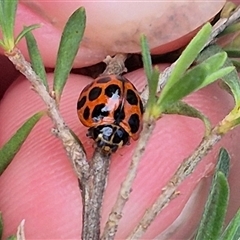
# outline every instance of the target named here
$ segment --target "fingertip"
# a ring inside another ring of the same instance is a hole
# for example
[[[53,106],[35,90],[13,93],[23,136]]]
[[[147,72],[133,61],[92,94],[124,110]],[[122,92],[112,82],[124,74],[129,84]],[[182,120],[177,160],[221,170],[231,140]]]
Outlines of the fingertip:
[[[20,220],[26,218],[28,223],[27,228],[27,238],[59,238],[59,236],[78,238],[80,234],[81,200],[76,177],[73,171],[71,164],[67,158],[60,142],[50,132],[52,124],[49,118],[43,118],[31,133],[25,144],[0,180],[0,206],[7,224],[5,235],[13,234]],[[182,161],[192,153],[203,137],[204,127],[200,120],[176,115],[174,116],[164,116],[157,121],[156,127],[149,141],[146,146],[146,150],[140,164],[137,177],[134,182],[132,193],[124,211],[123,217],[119,227],[117,238],[126,238],[145,211],[154,201]],[[0,128],[4,129],[4,134],[0,137],[1,145],[27,117],[45,106],[35,92],[30,91],[29,84],[25,79],[19,79],[12,86],[0,106]],[[180,188],[181,195],[173,201],[168,206],[157,218],[144,237],[152,239],[174,222],[181,212],[192,193],[194,189],[202,179],[208,176],[216,159],[217,147],[211,154],[201,162],[194,174],[189,177]],[[90,78],[76,75],[71,75],[64,90],[60,106],[60,110],[68,125],[76,132],[90,156],[93,151],[92,141],[85,136],[87,129],[79,122],[76,109],[77,99],[82,88],[92,80]],[[232,97],[222,90],[215,83],[188,97],[187,101],[210,117],[213,124],[217,123],[229,112],[233,105]],[[131,145],[124,147],[118,151],[112,157],[107,189],[104,199],[102,218],[104,224],[116,198],[120,186],[127,172],[137,142],[131,141]],[[235,156],[234,163],[238,154],[238,147],[232,143],[237,142],[239,134],[235,131],[221,142],[231,149],[231,153]],[[141,89],[146,80],[143,69],[130,73],[126,76]],[[15,101],[20,91],[25,97],[21,100]],[[12,106],[16,107],[16,111],[12,111]],[[14,221],[14,213],[18,216]],[[50,73],[47,78],[53,78]],[[9,129],[9,122],[13,123]]]
[[[0,193],[1,199],[0,204],[5,226],[4,231],[5,237],[16,233],[16,229],[22,219],[25,219],[26,237],[31,239],[38,238],[49,238],[56,239],[60,236],[67,238],[76,238],[80,235],[81,215],[81,199],[78,187],[78,183],[70,161],[67,157],[61,143],[56,137],[51,134],[52,122],[48,117],[44,117],[36,125],[19,151],[12,162],[2,175],[0,181]],[[45,109],[45,106],[40,98],[34,91],[30,90],[30,84],[24,77],[20,77],[8,90],[0,105],[0,129],[1,133],[0,140],[2,146],[6,141],[28,117],[41,109]],[[84,129],[77,118],[76,111],[76,103],[79,92],[91,79],[86,77],[71,75],[62,96],[61,105],[61,111],[68,124],[80,135],[84,135]],[[53,75],[48,73],[48,79],[52,82]],[[16,100],[16,96],[24,96]]]

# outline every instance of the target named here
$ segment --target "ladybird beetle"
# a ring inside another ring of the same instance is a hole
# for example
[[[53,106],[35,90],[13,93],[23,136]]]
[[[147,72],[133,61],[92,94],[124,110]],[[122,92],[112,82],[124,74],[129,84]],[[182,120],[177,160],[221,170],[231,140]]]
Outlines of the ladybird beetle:
[[[96,79],[82,90],[77,103],[77,110],[79,119],[84,126],[89,127],[87,135],[95,141],[97,147],[101,149],[104,153],[109,154],[116,152],[117,149],[129,143],[130,136],[133,140],[137,140],[142,129],[143,104],[138,92],[132,83],[123,76],[113,75],[102,75]]]

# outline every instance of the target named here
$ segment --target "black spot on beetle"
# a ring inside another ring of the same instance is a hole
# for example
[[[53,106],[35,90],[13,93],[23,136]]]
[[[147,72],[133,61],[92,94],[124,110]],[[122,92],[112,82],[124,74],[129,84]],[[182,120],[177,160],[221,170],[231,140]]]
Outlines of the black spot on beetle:
[[[85,105],[87,98],[86,100],[86,96],[82,97],[80,101],[77,102],[77,110],[79,110]]]
[[[128,121],[128,123],[131,129],[131,131],[133,134],[137,132],[139,128],[140,124],[140,120],[138,114],[132,114]]]
[[[127,92],[126,96],[127,102],[131,105],[138,105],[138,99],[135,92],[131,89],[128,89]]]
[[[90,114],[90,108],[87,106],[84,110],[83,114],[83,118],[86,120],[89,118]]]
[[[122,122],[125,117],[125,113],[123,108],[122,105],[123,104],[119,104],[118,108],[114,111],[114,116],[115,124],[120,124],[118,123]]]
[[[114,95],[112,94],[116,94],[117,93],[120,98],[121,94],[121,90],[118,85],[114,84],[112,84],[108,86],[105,90],[105,95],[106,95],[110,98]]]
[[[129,134],[122,128],[120,127],[118,127],[113,130],[115,130],[112,141],[114,144],[118,144],[122,142],[123,146],[124,145],[128,142],[129,138]]]
[[[143,104],[141,100],[139,102],[141,114],[143,114],[144,110]]]
[[[96,100],[101,94],[102,90],[100,87],[95,87],[91,89],[88,96],[89,100],[92,101]]]
[[[106,83],[110,81],[111,81],[111,77],[103,77],[99,79],[95,82],[100,83]]]
[[[92,83],[91,83],[86,86],[85,87],[82,91],[82,93],[87,91],[91,88],[94,83],[93,81]]]
[[[98,120],[99,118],[99,120],[104,117],[107,117],[109,115],[109,111],[102,111],[102,110],[105,106],[105,104],[99,104],[95,106],[92,112],[91,118],[96,119],[94,120]]]
[[[122,82],[128,82],[128,80],[123,76],[116,76],[117,79]]]
[[[110,146],[111,148],[111,150],[113,153],[117,151],[118,147],[118,145],[114,145]]]

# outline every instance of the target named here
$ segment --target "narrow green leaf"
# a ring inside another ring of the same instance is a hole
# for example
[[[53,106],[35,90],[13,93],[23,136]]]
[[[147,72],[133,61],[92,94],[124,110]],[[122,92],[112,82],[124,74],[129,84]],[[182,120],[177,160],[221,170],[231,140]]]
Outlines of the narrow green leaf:
[[[2,40],[0,40],[0,47],[3,48],[4,48],[4,44]]]
[[[200,225],[197,232],[196,240],[202,240],[219,239],[223,225],[227,208],[229,196],[229,189],[228,182],[226,176],[229,170],[229,162],[230,162],[228,153],[223,149],[221,149],[218,159],[218,162],[215,171],[210,192],[205,207],[202,219],[201,220]]]
[[[218,156],[218,162],[216,167],[216,171],[221,171],[225,176],[227,178],[229,174],[230,162],[230,158],[229,153],[225,150],[227,149],[221,148]]]
[[[30,32],[35,29],[39,28],[41,26],[38,24],[33,24],[35,25],[31,25],[27,27],[24,27],[24,28],[19,34],[15,40],[15,45],[18,44],[19,41],[29,32]]]
[[[156,102],[156,95],[159,78],[159,74],[160,74],[159,70],[156,66],[153,70],[152,65],[152,64],[150,52],[146,36],[142,35],[141,38],[142,57],[144,69],[145,72],[147,77],[148,85],[149,95],[147,103],[145,112],[149,113],[144,115],[148,117],[152,117],[154,114],[157,119],[159,117],[157,116],[159,111],[155,115],[153,112],[154,108],[153,110],[154,105]]]
[[[233,58],[239,58],[240,56],[240,50],[238,49],[230,48],[232,49],[226,48],[222,49],[228,54],[228,57]]]
[[[228,202],[229,189],[228,184],[226,178],[222,172],[217,172],[214,178],[214,184],[212,187],[204,212],[197,235],[195,239],[200,240],[219,239],[224,221]]]
[[[239,240],[240,238],[240,208],[235,215],[226,228],[223,233],[220,239],[218,240]]]
[[[29,54],[31,61],[31,63],[32,67],[35,72],[40,78],[48,91],[49,89],[47,81],[46,73],[44,65],[38,48],[37,43],[35,39],[33,34],[31,32],[27,32],[25,35]]]
[[[141,44],[142,56],[144,70],[146,74],[148,82],[148,86],[149,85],[151,84],[150,80],[152,76],[152,64],[150,52],[147,40],[145,35],[142,35],[140,40]]]
[[[224,135],[225,134],[236,127],[240,124],[240,115],[239,106],[235,105],[233,109],[229,112],[229,114],[225,116],[223,120],[218,124],[217,132]]]
[[[239,73],[240,69],[240,61],[233,59],[231,60],[233,65],[235,65],[233,66],[237,68],[236,69]]]
[[[2,239],[3,229],[3,223],[2,214],[0,211],[0,239]]]
[[[16,12],[17,8],[18,0],[2,0],[2,2],[4,17],[6,18],[6,22],[8,26],[8,35],[6,32],[5,34],[9,36],[7,37],[13,37],[13,35],[15,20]]]
[[[228,74],[222,77],[222,79],[229,87],[230,88],[235,100],[237,106],[240,106],[240,80],[238,74],[236,70],[233,70]],[[203,61],[213,55],[220,52],[223,52],[223,50],[219,47],[216,45],[211,45],[203,51],[196,60],[198,63]],[[224,67],[233,66],[232,61],[227,58],[223,66]]]
[[[202,113],[195,108],[182,101],[179,101],[175,103],[166,107],[166,109],[161,113],[168,114],[177,114],[195,118],[202,120],[205,126],[205,136],[209,134],[211,130],[211,124],[208,118]]]
[[[233,128],[229,129],[229,131],[240,124],[240,118],[237,118],[233,120],[232,123],[232,127]]]
[[[0,47],[4,49],[5,50],[8,48],[5,45],[6,38],[5,40],[5,38],[6,34],[5,36],[6,28],[6,22],[5,24],[6,19],[4,17],[2,6],[2,1],[0,0],[0,33],[2,33],[2,37],[0,45]]]
[[[12,235],[10,236],[5,240],[17,240],[17,237],[14,235]]]
[[[1,13],[3,17],[3,19],[1,22],[2,25],[1,25],[3,33],[3,38],[4,46],[5,50],[12,50],[14,47],[14,28],[15,20],[17,5],[18,1],[16,0],[1,0],[1,6],[2,10]]]
[[[56,66],[54,73],[54,84],[53,89],[55,92],[57,101],[59,102],[61,97],[62,92],[73,64],[74,59],[78,51],[80,42],[81,42],[85,28],[85,24],[86,18],[85,13],[85,9],[81,7],[74,12],[70,17],[63,31],[58,52]]]
[[[234,66],[230,66],[228,67],[222,68],[215,72],[214,72],[205,78],[205,80],[202,85],[201,85],[199,89],[204,87],[209,84],[215,81],[216,80],[221,79],[228,74],[235,70],[235,67]]]
[[[4,35],[4,24],[5,26],[4,22],[5,18],[4,19],[3,6],[3,1],[0,1],[0,30],[3,34],[1,35]]]
[[[162,98],[164,98],[166,94],[167,95],[169,91],[167,90],[177,83],[178,82],[185,72],[190,66],[196,58],[204,46],[210,35],[212,27],[209,23],[206,23],[202,28],[192,40],[188,45],[179,58],[176,63],[176,65],[173,69],[167,82],[167,83],[164,88],[165,89],[161,94]],[[159,100],[158,104],[161,101]]]
[[[220,14],[220,18],[224,18],[227,19],[233,14],[237,7],[237,5],[233,2],[229,1],[225,3],[219,14]]]
[[[220,37],[231,33],[235,33],[240,30],[240,23],[238,22],[234,24],[232,24],[225,29],[224,30],[223,32],[218,35],[218,37]]]
[[[0,176],[6,168],[10,163],[19,150],[29,134],[33,128],[36,124],[46,112],[42,111],[35,114],[26,121],[16,132],[9,140],[0,150]]]
[[[227,57],[226,53],[219,53],[209,58],[200,64],[187,71],[185,75],[179,79],[176,83],[167,89],[163,89],[158,101],[159,106],[162,107],[173,103],[180,100],[184,97],[193,92],[200,89],[213,82],[232,71],[234,68],[226,68],[218,70],[225,62]]]
[[[159,71],[157,67],[155,67],[152,72],[151,77],[148,84],[149,91],[149,95],[146,107],[146,112],[148,108],[149,111],[150,109],[151,114],[149,115],[152,115],[152,108],[156,103],[156,93],[158,84],[159,76]],[[158,118],[158,116],[154,116],[157,118]]]
[[[237,117],[236,118],[232,120],[232,129],[240,124],[240,117]],[[229,131],[231,130],[230,128]],[[239,116],[239,112],[238,115]]]

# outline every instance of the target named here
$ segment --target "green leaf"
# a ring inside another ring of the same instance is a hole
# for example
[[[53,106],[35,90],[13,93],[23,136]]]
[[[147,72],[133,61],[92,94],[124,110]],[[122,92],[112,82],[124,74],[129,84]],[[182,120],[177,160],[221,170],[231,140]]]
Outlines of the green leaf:
[[[239,240],[240,238],[240,208],[235,215],[226,228],[223,233],[220,239],[218,240]]]
[[[17,240],[17,237],[14,235],[12,235],[10,236],[5,240]]]
[[[145,117],[149,119],[151,116],[157,119],[161,113],[160,114],[159,108],[156,108],[156,92],[158,84],[159,76],[159,71],[157,67],[155,67],[152,72],[151,77],[149,80],[148,86],[149,90],[149,95],[148,100],[146,105],[145,114],[146,112]],[[158,111],[155,111],[156,110]]]
[[[228,55],[228,57],[233,58],[239,58],[240,56],[240,50],[238,49],[230,48],[232,49],[226,48],[224,48],[224,50]]]
[[[15,40],[15,45],[18,44],[19,41],[29,32],[30,32],[35,29],[39,28],[41,26],[38,24],[33,24],[35,25],[31,25],[27,27],[24,27],[24,28],[20,33]]]
[[[26,121],[16,132],[0,150],[0,176],[6,168],[10,163],[19,150],[29,134],[33,128],[36,124],[46,112],[42,111],[35,114]]]
[[[158,102],[162,101],[169,92],[169,88],[173,88],[171,87],[176,84],[193,62],[196,58],[204,46],[208,39],[210,35],[212,27],[209,23],[206,23],[202,28],[192,40],[185,49],[177,61],[175,66],[172,71],[166,84],[163,91],[162,90],[161,96]]]
[[[196,238],[196,240],[200,240],[219,239],[224,221],[227,207],[229,190],[228,184],[226,178],[222,172],[217,172],[216,177],[215,175],[214,181],[215,181],[213,186],[204,211],[203,217],[200,224]]]
[[[142,35],[141,37],[141,41],[142,57],[144,69],[147,77],[148,85],[149,95],[145,111],[145,119],[148,119],[152,117],[157,118],[158,118],[160,113],[158,109],[153,106],[156,105],[156,99],[157,101],[156,95],[158,84],[159,79],[159,75],[160,73],[158,68],[156,67],[152,68],[152,64],[150,52],[146,36]]]
[[[3,231],[3,223],[2,214],[0,211],[0,239],[2,239]]]
[[[218,35],[218,37],[220,37],[231,33],[235,33],[240,30],[240,23],[238,22],[239,23],[232,24],[225,29],[224,30],[223,32]]]
[[[4,48],[4,44],[2,40],[0,40],[0,47],[3,48]]]
[[[5,25],[5,20],[7,19],[4,18],[3,7],[3,1],[0,1],[0,30],[3,34],[4,35],[5,27],[6,23]]]
[[[54,84],[53,89],[55,92],[56,98],[59,103],[61,95],[67,79],[73,64],[73,62],[78,51],[80,42],[81,42],[85,28],[85,24],[86,18],[85,13],[85,9],[81,7],[74,12],[70,17],[64,29],[61,39],[57,57],[56,67],[54,73]]]
[[[237,7],[237,6],[234,2],[228,1],[224,4],[224,5],[219,14],[220,14],[220,18],[224,18],[227,19],[233,14]]]
[[[226,115],[222,121],[218,124],[217,130],[218,134],[223,135],[227,133],[228,132],[233,129],[240,124],[240,113],[239,108],[236,104],[235,106],[228,115]]]
[[[6,22],[8,26],[9,32],[10,35],[7,37],[12,37],[13,35],[15,21],[16,13],[17,8],[18,0],[2,0],[2,4],[3,8],[4,16],[5,17],[7,22]]]
[[[229,153],[225,150],[227,149],[221,148],[219,152],[218,158],[218,162],[216,168],[215,172],[216,171],[221,171],[225,176],[227,178],[229,174],[230,162],[230,158]]]
[[[206,77],[205,81],[207,84],[205,85],[201,85],[200,88],[201,88],[215,81],[215,80],[223,78],[225,76],[235,70],[235,67],[234,66],[230,66],[228,67],[222,68]]]
[[[17,5],[18,1],[16,0],[1,0],[0,3],[0,12],[1,18],[0,22],[2,30],[3,36],[4,49],[8,51],[12,50],[14,47],[14,28],[15,20]]]
[[[224,221],[228,203],[229,195],[229,189],[228,182],[226,176],[229,170],[229,156],[225,150],[221,150],[213,179],[211,188],[201,221],[197,233],[196,240],[212,240],[219,239]]]
[[[49,89],[47,81],[46,73],[45,69],[40,53],[35,39],[33,34],[31,32],[27,32],[25,35],[29,54],[31,60],[31,64],[33,69],[35,72],[40,78],[48,91]]]
[[[233,70],[228,74],[222,77],[222,79],[229,87],[230,88],[235,100],[236,105],[239,106],[240,106],[240,80],[238,74],[236,70]],[[213,55],[217,53],[224,52],[221,48],[216,45],[211,45],[203,51],[199,56],[196,61],[199,62],[201,62]],[[233,66],[232,61],[227,58],[223,66],[224,67]]]
[[[218,53],[211,57],[206,60],[200,64],[187,71],[185,75],[183,76],[174,84],[166,89],[164,88],[160,97],[158,101],[159,106],[162,107],[165,105],[171,104],[183,98],[189,94],[204,87],[213,82],[232,71],[235,68],[231,67],[225,68],[218,70],[225,62],[227,57],[226,53]]]
[[[240,69],[240,61],[233,59],[231,60],[233,65],[235,65],[233,66],[237,68],[236,69],[239,73]]]
[[[211,131],[211,124],[208,118],[202,113],[195,108],[191,106],[184,102],[179,101],[171,105],[167,106],[165,110],[163,110],[163,113],[166,114],[177,114],[195,118],[202,120],[205,126],[205,136],[209,134]]]
[[[146,74],[148,82],[148,84],[151,84],[150,80],[152,76],[152,64],[150,52],[147,40],[145,35],[142,35],[140,40],[141,44],[142,56],[144,70]]]
[[[239,116],[239,109],[238,112],[238,116],[237,114],[235,119],[232,119],[231,123],[231,127],[229,128],[227,132],[231,130],[235,127],[239,125],[240,123],[240,117],[236,117]]]

